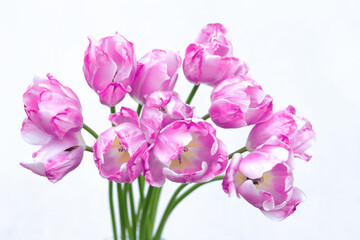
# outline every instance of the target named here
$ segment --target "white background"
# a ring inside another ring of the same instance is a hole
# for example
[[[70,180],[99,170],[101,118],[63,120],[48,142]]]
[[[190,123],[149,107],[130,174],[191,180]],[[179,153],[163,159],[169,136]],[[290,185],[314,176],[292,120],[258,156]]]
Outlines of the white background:
[[[83,54],[88,44],[87,35],[98,38],[118,32],[134,43],[138,59],[153,48],[171,48],[179,51],[183,57],[187,45],[193,41],[202,27],[211,22],[221,22],[227,29],[234,45],[234,55],[248,61],[251,75],[274,99],[274,110],[279,110],[290,104],[295,106],[299,116],[307,116],[317,134],[317,141],[312,150],[314,157],[308,164],[298,160],[295,172],[295,184],[306,193],[307,199],[292,216],[280,223],[268,220],[259,211],[243,200],[229,198],[223,193],[219,182],[204,187],[183,202],[172,214],[165,228],[164,237],[169,240],[192,239],[358,239],[360,206],[359,167],[360,129],[359,125],[360,95],[360,0],[331,0],[271,1],[267,0],[201,1],[190,0],[172,1],[48,1],[2,0],[0,8],[0,76],[1,132],[0,199],[0,239],[68,239],[78,239],[101,240],[111,236],[111,229],[107,195],[107,181],[99,176],[90,154],[86,153],[81,165],[55,185],[21,167],[19,162],[31,160],[31,154],[38,148],[26,144],[20,137],[21,122],[25,117],[21,95],[32,81],[33,75],[44,75],[49,72],[77,93],[82,103],[85,122],[99,133],[109,127],[107,120],[108,108],[99,104],[97,95],[88,87],[82,72]],[[246,140],[247,129],[237,130],[219,130],[218,135],[227,145],[230,152],[242,147]],[[193,102],[197,107],[196,113],[201,116],[206,113],[209,106],[210,87],[201,86]],[[185,80],[181,70],[176,89],[184,100],[192,86]],[[163,189],[162,209],[165,205],[176,185],[168,182]],[[120,105],[136,108],[136,103],[127,97]],[[84,133],[88,146],[93,143],[92,137]]]

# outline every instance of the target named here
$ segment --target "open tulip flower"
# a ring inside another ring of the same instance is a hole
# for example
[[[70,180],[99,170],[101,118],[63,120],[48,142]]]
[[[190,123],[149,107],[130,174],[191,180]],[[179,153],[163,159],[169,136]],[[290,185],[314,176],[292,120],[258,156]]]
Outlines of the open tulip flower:
[[[110,116],[116,124],[116,126],[109,129],[102,133],[98,138],[93,147],[95,163],[99,170],[101,176],[109,180],[121,183],[126,182],[133,182],[143,171],[142,156],[148,145],[146,141],[145,134],[140,129],[136,113],[134,118],[132,119],[133,114],[131,109],[122,108],[120,112],[121,113]]]
[[[202,182],[207,182],[224,171],[227,164],[227,151],[225,145],[216,136],[215,129],[208,123],[202,120],[193,119],[191,120],[179,120],[172,123],[161,130],[154,143],[144,155],[145,177],[148,182],[153,186],[160,187],[164,183],[166,178],[172,181],[181,183]]]
[[[243,197],[250,203],[261,210],[266,216],[275,220],[282,220],[289,216],[295,209],[298,204],[304,200],[304,195],[300,189],[296,189],[293,195],[293,187],[292,160],[293,156],[292,149],[287,145],[288,140],[285,136],[271,137],[268,141],[249,154],[244,158],[238,153],[234,155],[230,165],[227,170],[223,183],[223,188],[225,192],[231,195],[235,195]],[[282,142],[285,138],[286,142]]]
[[[109,128],[98,135],[94,130],[84,123],[79,99],[73,91],[48,74],[46,78],[36,78],[23,95],[24,107],[27,116],[23,122],[21,132],[23,139],[30,144],[42,146],[33,155],[33,160],[21,162],[23,167],[55,183],[77,167],[83,159],[84,151],[90,152],[101,177],[108,181],[112,227],[114,240],[118,239],[118,231],[122,240],[160,240],[166,221],[177,205],[198,188],[212,182],[222,181],[223,190],[229,195],[243,198],[270,219],[280,221],[293,214],[299,204],[305,200],[305,194],[294,185],[294,157],[310,160],[311,156],[305,153],[313,144],[316,136],[311,124],[306,118],[297,116],[293,106],[273,113],[273,98],[263,90],[259,83],[249,77],[247,64],[232,55],[233,45],[229,39],[225,27],[215,22],[203,28],[195,41],[187,47],[183,63],[179,53],[167,50],[154,49],[137,61],[133,44],[118,34],[95,40],[89,37],[90,43],[85,53],[83,71],[88,84],[98,96],[101,104],[110,107]],[[220,139],[208,119],[221,128],[236,129],[255,125],[248,136],[246,145],[229,154],[226,147],[227,139]],[[209,112],[201,118],[196,115],[196,105],[191,103],[202,82],[213,88],[210,98]],[[159,224],[155,225],[156,214],[163,185],[170,181],[179,184],[163,213]],[[182,63],[185,78],[195,84],[185,101],[174,89]],[[123,100],[127,93],[138,103],[137,111],[125,106],[115,106]],[[95,138],[94,145],[87,145],[81,135],[81,130],[85,130]],[[115,182],[119,204],[119,217],[115,217],[113,187]],[[134,197],[133,182],[137,182],[139,195]]]

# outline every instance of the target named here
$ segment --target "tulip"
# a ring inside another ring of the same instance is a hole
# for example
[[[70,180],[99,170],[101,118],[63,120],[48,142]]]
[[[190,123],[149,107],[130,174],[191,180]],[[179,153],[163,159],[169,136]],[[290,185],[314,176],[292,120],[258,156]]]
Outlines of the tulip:
[[[226,29],[220,24],[208,24],[200,33],[196,41],[188,46],[186,50],[183,66],[184,73],[187,79],[194,84],[205,83],[211,86],[215,85],[220,81],[232,75],[244,75],[248,73],[248,68],[245,62],[241,61],[237,58],[232,56],[232,45],[226,35]]]
[[[260,209],[270,219],[279,221],[284,219],[294,212],[297,206],[300,202],[304,201],[305,197],[301,190],[293,187],[292,161],[293,157],[292,151],[288,145],[288,139],[283,136],[269,138],[271,139],[243,158],[240,154],[235,154],[232,159],[230,165],[227,170],[223,182],[223,188],[225,192],[232,196],[233,195],[241,196],[247,201],[255,207]]]
[[[47,177],[50,182],[55,183],[63,178],[68,173],[75,169],[80,163],[83,157],[83,153],[85,148],[85,144],[79,131],[78,132],[65,135],[61,140],[56,136],[50,136],[34,125],[32,121],[26,119],[23,124],[22,132],[26,130],[25,138],[27,142],[37,145],[43,145],[38,152],[33,153],[33,161],[29,162],[22,162],[21,165],[22,166],[41,176]],[[35,134],[31,138],[31,132]]]
[[[288,106],[285,110],[279,111],[273,114],[270,119],[264,122],[256,124],[249,134],[247,141],[246,148],[251,151],[268,140],[270,137],[275,136],[280,134],[285,136],[290,139],[290,146],[292,147],[295,157],[308,161],[311,159],[311,156],[305,153],[306,150],[312,146],[315,140],[315,132],[313,131],[311,123],[307,119],[303,117],[296,116],[296,109],[292,106]]]
[[[146,100],[146,104],[143,109],[140,121],[142,127],[145,131],[148,139],[151,143],[155,138],[159,131],[167,125],[177,120],[182,120],[193,117],[193,108],[186,104],[182,102],[177,93],[172,91],[159,91],[151,93]]]
[[[81,112],[81,105],[79,99],[71,89],[64,86],[48,73],[46,78],[41,78],[35,77],[33,84],[29,86],[23,97],[25,111],[28,117],[28,121],[31,121],[40,131],[53,136],[57,136],[60,140],[67,134],[77,132],[82,128],[83,122],[83,118]]]
[[[115,35],[102,38],[98,41],[89,38],[90,43],[85,53],[83,70],[86,80],[89,85],[99,96],[101,103],[110,107],[115,105],[125,98],[125,95],[131,91],[131,86],[133,82],[137,65],[136,58],[134,51],[133,43],[129,42],[122,35],[115,34]]]
[[[204,47],[207,51],[219,56],[228,56],[231,54],[232,50],[232,44],[230,40],[226,37],[227,32],[224,26],[218,23],[213,23],[215,24],[208,24],[206,27],[202,29],[195,42],[196,43]]]
[[[177,80],[178,74],[177,72],[181,65],[181,59],[178,53],[156,49],[154,49],[139,60],[134,82],[132,86],[132,90],[130,94],[135,100],[142,104],[145,104],[148,95],[155,91],[171,91],[173,90]]]
[[[230,77],[217,84],[214,88],[211,94],[211,106],[209,110],[209,114],[213,122],[217,125],[224,128],[238,128],[262,122],[270,118],[273,106],[271,96],[264,93],[260,85],[256,82],[248,77],[239,75]]]
[[[186,120],[178,120],[168,125],[160,131],[155,141],[144,154],[143,158],[144,166],[144,173],[146,181],[154,187],[159,187],[164,184],[166,178],[171,181],[181,183],[204,182],[209,181],[224,171],[228,161],[226,146],[216,136],[215,129],[208,123],[199,119],[188,119]]]
[[[143,172],[142,155],[148,146],[145,135],[140,128],[137,119],[133,114],[137,114],[133,110],[123,107],[119,113],[110,115],[110,119],[117,125],[107,130],[100,135],[93,146],[94,157],[95,163],[101,176],[106,179],[120,183],[128,182],[132,182]]]

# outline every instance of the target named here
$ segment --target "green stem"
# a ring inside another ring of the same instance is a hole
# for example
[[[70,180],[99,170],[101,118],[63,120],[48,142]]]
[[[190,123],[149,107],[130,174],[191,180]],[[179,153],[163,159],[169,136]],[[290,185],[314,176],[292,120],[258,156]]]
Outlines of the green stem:
[[[191,193],[197,189],[198,188],[206,184],[216,181],[223,180],[224,176],[218,176],[211,180],[212,181],[202,183],[198,183],[194,185],[179,197],[174,201],[172,198],[173,202],[169,204],[162,218],[160,223],[156,234],[154,238],[154,240],[160,240],[161,235],[165,224],[167,219],[171,213],[179,203]],[[188,184],[183,184],[178,188],[182,187],[183,188]],[[184,187],[181,186],[185,185]],[[179,193],[181,190],[180,188],[180,190]]]
[[[244,147],[234,152],[229,155],[229,159],[231,159],[235,153],[243,153],[249,150],[246,149],[246,147]]]
[[[145,234],[147,234],[146,230],[147,218],[148,220],[147,212],[151,202],[153,194],[154,188],[155,187],[150,186],[149,187],[145,202],[141,217],[140,230],[140,240],[148,240],[152,237],[148,238],[150,237]]]
[[[117,183],[118,199],[120,223],[121,235],[121,239],[124,240],[126,239],[125,230],[125,221],[123,211],[124,213],[123,207],[124,207],[123,203],[122,194],[122,189],[121,184]]]
[[[138,182],[140,195],[140,198],[137,212],[136,221],[138,221],[140,214],[141,211],[143,206],[144,200],[144,190],[145,180],[143,175],[142,174],[137,178]]]
[[[132,227],[134,239],[136,239],[136,235],[137,223],[135,210],[133,194],[132,184],[129,184],[128,190],[129,194],[129,198],[131,211]]]
[[[155,236],[154,239],[155,240],[159,240],[161,236],[163,228],[165,224],[167,219],[171,212],[171,209],[176,200],[176,199],[178,195],[188,184],[181,184],[173,194],[168,204],[166,209],[165,210],[161,220]]]
[[[139,117],[142,110],[143,106],[144,105],[139,104],[137,109],[137,113]]]
[[[155,220],[158,206],[159,200],[161,193],[162,187],[155,189],[154,197],[153,197],[151,205],[150,214],[149,212],[150,218],[149,228],[148,230],[149,236],[152,236],[154,225]]]
[[[96,140],[98,138],[98,134],[87,125],[84,123],[83,124],[83,129],[90,133]]]
[[[192,100],[200,85],[201,84],[196,84],[198,85],[194,85],[191,92],[190,93],[186,101],[186,104],[190,104]]]
[[[117,233],[115,217],[114,207],[113,200],[113,182],[111,181],[109,181],[109,201],[111,216],[112,223],[113,235],[114,240],[118,239],[117,238]]]
[[[93,152],[92,148],[90,146],[86,146],[85,149],[86,150],[84,151]]]
[[[209,113],[205,115],[201,118],[204,120],[206,120],[210,118],[210,117]]]
[[[129,184],[127,183],[124,184],[124,189],[122,193],[123,201],[123,212],[125,220],[125,225],[128,231],[129,240],[134,240],[132,229],[131,225],[130,225],[128,213],[127,197],[127,193],[129,188]]]

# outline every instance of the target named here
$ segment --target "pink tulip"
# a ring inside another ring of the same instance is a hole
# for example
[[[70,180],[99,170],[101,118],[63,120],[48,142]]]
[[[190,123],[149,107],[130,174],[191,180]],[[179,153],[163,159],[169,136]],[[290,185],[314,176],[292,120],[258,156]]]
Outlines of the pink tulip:
[[[248,77],[238,75],[240,76],[233,76],[226,79],[217,84],[214,88],[211,95],[211,101],[212,103],[209,112],[211,118],[216,125],[225,128],[238,128],[262,122],[270,118],[272,111],[273,104],[272,103],[272,99],[270,95],[265,95],[260,85],[256,82]]]
[[[147,135],[148,140],[152,143],[159,131],[167,125],[174,121],[179,120],[183,120],[188,118],[192,118],[193,114],[193,108],[186,104],[182,102],[177,93],[172,91],[159,91],[151,93],[147,98],[146,103],[143,109],[140,121],[142,127],[145,131]]]
[[[232,53],[232,44],[230,40],[226,37],[227,32],[224,26],[218,23],[213,23],[215,24],[209,24],[204,28],[202,29],[195,42],[196,43],[202,46],[206,49],[206,51],[215,55],[222,56],[230,56]]]
[[[154,49],[139,60],[134,82],[132,86],[133,90],[130,94],[135,100],[142,104],[145,104],[147,96],[155,91],[172,91],[174,87],[177,80],[178,74],[177,72],[181,65],[181,59],[178,53],[156,49]]]
[[[47,177],[51,182],[55,183],[63,178],[68,173],[76,168],[80,163],[82,159],[85,145],[80,132],[72,133],[66,135],[61,139],[55,136],[51,136],[44,132],[35,125],[30,120],[26,119],[23,123],[22,133],[26,132],[23,136],[26,141],[32,144],[39,145],[43,145],[38,152],[33,153],[33,161],[29,162],[22,162],[21,165],[38,175]]]
[[[86,80],[89,85],[99,96],[101,103],[110,107],[115,105],[125,98],[125,95],[131,91],[131,86],[133,82],[137,65],[136,58],[134,51],[133,43],[129,42],[122,35],[115,34],[115,35],[102,38],[98,41],[89,38],[90,43],[85,53],[83,70]]]
[[[95,163],[101,176],[106,179],[120,183],[128,182],[132,182],[143,172],[142,156],[148,145],[144,134],[140,128],[137,119],[134,115],[135,111],[123,107],[119,113],[110,115],[110,119],[118,126],[109,129],[102,133],[98,138],[93,148]]]
[[[46,78],[34,78],[34,83],[28,87],[27,91],[23,94],[24,108],[29,120],[39,129],[49,135],[56,135],[59,139],[63,138],[65,134],[77,132],[82,128],[83,122],[83,118],[81,112],[81,106],[79,100],[73,91],[69,88],[64,86],[48,73]]]
[[[287,136],[290,140],[290,146],[292,147],[295,157],[297,157],[309,161],[312,157],[304,152],[312,146],[315,140],[315,133],[312,129],[312,124],[305,118],[294,115],[296,114],[295,108],[292,106],[288,106],[286,109],[275,113],[266,121],[255,125],[251,131],[248,137],[246,148],[251,151],[268,140],[271,136],[275,136],[280,134]]]
[[[143,160],[144,162],[144,174],[147,182],[155,187],[159,187],[164,184],[166,178],[174,182],[184,183],[199,182],[205,182],[209,181],[224,171],[228,161],[226,146],[216,136],[215,129],[208,123],[199,119],[189,119],[185,120],[178,120],[168,125],[160,131],[155,141],[144,154]]]
[[[274,137],[269,139],[266,143],[260,146],[254,151],[249,154],[244,158],[239,154],[234,155],[226,173],[223,183],[223,189],[227,194],[241,196],[251,204],[262,211],[268,217],[274,220],[283,220],[295,211],[297,205],[305,199],[304,195],[299,188],[293,188],[292,160],[293,156],[291,148],[287,145],[288,141],[286,137]]]
[[[248,68],[246,64],[238,59],[239,58],[232,57],[232,44],[226,36],[226,29],[220,24],[208,24],[201,32],[195,42],[187,47],[183,65],[184,74],[188,80],[196,84],[203,83],[213,86],[223,79],[233,75],[244,75],[248,72]]]

